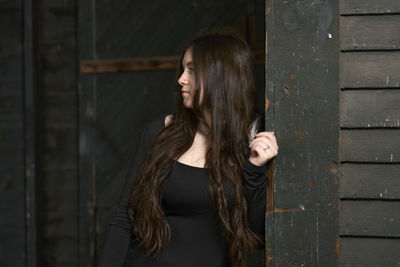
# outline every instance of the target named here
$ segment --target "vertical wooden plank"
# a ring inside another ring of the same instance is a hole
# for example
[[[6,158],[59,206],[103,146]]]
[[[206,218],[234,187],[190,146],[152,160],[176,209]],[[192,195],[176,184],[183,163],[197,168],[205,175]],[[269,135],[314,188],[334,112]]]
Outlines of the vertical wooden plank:
[[[37,267],[37,235],[36,212],[36,196],[37,162],[36,154],[37,152],[36,142],[37,136],[36,121],[36,107],[35,102],[36,90],[35,86],[34,39],[34,32],[33,5],[32,0],[25,0],[24,3],[24,97],[25,107],[24,114],[25,136],[25,141],[24,145],[25,149],[25,176],[26,230],[26,262],[27,266]]]
[[[274,178],[274,207],[267,221],[273,224],[268,231],[270,240],[268,255],[270,266],[336,266],[338,249],[337,191],[338,169],[338,146],[339,82],[338,78],[339,54],[339,7],[337,1],[290,1],[266,0],[266,84],[267,128],[275,131],[280,149],[276,162]],[[268,127],[271,121],[275,122]]]
[[[76,9],[78,1],[72,0],[57,1],[49,0],[41,0],[35,6],[37,10],[35,20],[38,26],[36,39],[38,60],[37,75],[39,102],[37,110],[41,115],[38,122],[40,131],[40,177],[38,181],[40,185],[38,195],[41,204],[38,210],[38,219],[43,227],[41,235],[42,242],[41,251],[42,262],[41,266],[78,266],[78,189],[78,139],[77,132],[78,128],[77,83],[77,15]]]
[[[78,92],[79,104],[79,196],[79,266],[96,266],[97,255],[96,242],[97,235],[96,232],[96,185],[95,136],[93,126],[96,120],[96,75],[82,76],[81,74]],[[96,0],[89,1],[78,1],[78,11],[79,17],[78,28],[79,42],[80,40],[79,51],[79,61],[90,59],[97,59],[96,44],[95,45],[96,35]]]
[[[274,15],[273,14],[275,3],[273,0],[266,0],[265,7],[265,22],[266,26],[265,39],[265,56],[266,54],[265,63],[265,108],[265,121],[266,131],[270,131],[276,129],[274,111],[271,102],[274,98],[274,90],[271,90],[271,83],[269,79],[269,75],[270,71],[269,66],[270,60],[269,53],[274,51],[273,43],[270,43],[274,35],[273,27],[274,29],[276,22]],[[266,248],[265,255],[267,267],[274,267],[274,205],[275,185],[274,181],[275,177],[267,177],[268,181],[266,209],[265,230],[265,239]],[[274,167],[274,174],[275,172],[275,165]]]
[[[0,45],[0,149],[1,152],[0,157],[0,266],[5,267],[22,267],[26,266],[26,230],[25,223],[26,219],[25,206],[25,191],[24,126],[24,72],[23,68],[24,56],[24,47],[23,43],[24,31],[24,4],[22,0],[6,0],[0,2],[0,34],[1,38]]]

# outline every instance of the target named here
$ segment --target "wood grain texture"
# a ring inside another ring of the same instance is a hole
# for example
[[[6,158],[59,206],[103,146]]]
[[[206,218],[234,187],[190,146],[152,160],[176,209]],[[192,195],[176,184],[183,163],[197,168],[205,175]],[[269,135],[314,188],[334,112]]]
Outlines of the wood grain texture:
[[[400,250],[400,239],[388,239],[366,238],[341,238],[341,252],[338,267],[358,267],[395,266],[399,266],[400,262],[400,254],[398,253]]]
[[[347,52],[341,54],[341,88],[400,88],[400,52],[386,52],[382,51],[380,52]]]
[[[400,15],[386,16],[371,16],[341,16],[341,50],[370,50],[374,49],[389,50],[400,49]]]
[[[337,266],[337,236],[338,232],[337,209],[338,142],[339,126],[338,116],[339,112],[339,12],[338,1],[292,1],[266,0],[266,44],[267,48],[266,73],[266,131],[275,130],[280,150],[275,162],[274,201],[274,208],[267,217],[268,222],[269,246],[267,258],[270,266]]]
[[[24,24],[23,1],[17,1],[7,0],[0,3],[0,25],[0,34],[1,38],[0,45],[0,149],[1,152],[0,157],[0,266],[9,267],[22,267],[26,266],[27,257],[26,252],[27,239],[26,230],[25,195],[24,136],[24,73],[22,65],[24,59],[23,35]]]
[[[400,128],[400,90],[393,90],[345,90],[341,92],[340,121],[340,126],[348,128],[368,128],[375,127],[396,128]]]
[[[126,59],[119,59],[99,60],[81,61],[80,66],[81,72],[85,74],[102,73],[128,72],[141,71],[164,70],[176,70],[179,62],[180,58],[179,56],[166,56],[164,57],[138,58]]]
[[[354,164],[346,163],[341,165],[341,170],[342,174],[340,186],[340,197],[348,199],[400,199],[400,164]]]
[[[339,153],[341,161],[362,162],[381,162],[396,163],[400,162],[400,130],[396,129],[368,129],[364,130],[340,130],[340,140]]]
[[[95,185],[96,181],[95,171],[95,149],[93,144],[95,136],[94,130],[91,126],[96,117],[96,98],[95,77],[86,77],[86,79],[79,78],[80,82],[78,94],[79,104],[78,124],[79,148],[79,176],[85,179],[79,179],[78,206],[78,266],[97,266],[96,231],[97,222]],[[93,12],[95,2],[82,1],[78,1],[77,5],[80,16],[78,16],[78,38],[79,46],[78,57],[80,61],[89,58],[94,58],[96,53],[96,47],[92,47],[95,41],[95,18]]]
[[[40,73],[37,77],[40,90],[40,104],[38,108],[41,114],[41,118],[39,122],[41,135],[41,186],[39,191],[42,198],[42,203],[39,207],[42,225],[42,246],[40,254],[43,266],[78,266],[78,191],[78,127],[77,115],[78,111],[77,94],[78,90],[77,73],[77,51],[76,32],[77,16],[76,9],[77,1],[72,0],[60,1],[43,0],[36,4],[36,10],[35,17],[39,26],[36,37],[38,48],[37,55],[40,61]]]
[[[165,70],[176,70],[179,64],[180,56],[165,56],[163,57],[133,58],[129,59],[120,59],[98,60],[85,60],[80,63],[80,67],[81,73],[86,74],[92,74],[126,72],[146,71]],[[264,51],[255,51],[253,57],[254,55],[254,63],[263,65],[265,62],[265,55]]]
[[[340,235],[363,236],[392,237],[400,237],[400,201],[388,201],[368,200],[364,201],[350,200],[342,200],[340,207],[341,216],[340,217]]]
[[[396,0],[341,0],[341,15],[358,14],[383,14],[400,13],[400,2]]]

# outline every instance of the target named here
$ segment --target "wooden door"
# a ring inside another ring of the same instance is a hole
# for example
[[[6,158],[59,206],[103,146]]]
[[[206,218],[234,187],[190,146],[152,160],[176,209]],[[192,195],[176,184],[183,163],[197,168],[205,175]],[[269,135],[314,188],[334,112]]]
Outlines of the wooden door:
[[[80,121],[79,127],[80,169],[79,185],[80,189],[80,202],[79,234],[80,262],[82,266],[94,266],[105,238],[110,220],[124,184],[129,157],[135,150],[142,126],[151,119],[161,113],[172,111],[176,58],[169,56],[179,56],[185,44],[201,30],[208,27],[247,26],[252,28],[251,42],[254,50],[264,50],[264,2],[257,1],[125,1],[79,1],[79,58],[81,65],[81,70],[79,91]],[[264,100],[264,66],[260,64],[257,68],[257,85],[260,94],[258,105],[262,107]],[[147,58],[152,58],[161,63],[158,67],[149,68],[143,65],[138,67],[140,62],[145,64]],[[263,264],[264,252],[251,260]],[[121,62],[129,62],[127,68],[121,68]]]

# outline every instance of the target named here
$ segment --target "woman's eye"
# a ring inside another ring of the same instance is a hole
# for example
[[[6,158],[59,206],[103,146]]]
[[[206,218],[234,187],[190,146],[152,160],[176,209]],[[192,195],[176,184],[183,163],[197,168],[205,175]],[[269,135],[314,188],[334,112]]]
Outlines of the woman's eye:
[[[188,72],[191,73],[193,72],[193,68],[188,68]]]

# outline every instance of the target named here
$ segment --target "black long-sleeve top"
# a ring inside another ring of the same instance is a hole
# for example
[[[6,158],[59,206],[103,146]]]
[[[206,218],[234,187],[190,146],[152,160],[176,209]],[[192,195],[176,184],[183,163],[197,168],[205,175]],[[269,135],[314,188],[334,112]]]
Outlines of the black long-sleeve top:
[[[216,267],[229,266],[228,253],[228,244],[223,236],[222,227],[218,221],[218,215],[209,191],[208,182],[205,169],[184,164],[177,161],[170,175],[161,183],[162,206],[171,229],[171,238],[157,259],[146,256],[143,248],[137,247],[132,235],[133,224],[128,214],[127,204],[134,187],[134,178],[158,130],[164,127],[164,115],[148,123],[144,130],[134,159],[128,173],[128,180],[125,186],[116,212],[112,220],[100,262],[101,267],[111,266],[170,267],[199,266]],[[266,165],[259,167],[246,160],[243,166],[243,179],[244,191],[248,207],[248,220],[250,228],[256,233],[264,237],[264,230],[267,182],[266,177]]]

